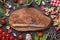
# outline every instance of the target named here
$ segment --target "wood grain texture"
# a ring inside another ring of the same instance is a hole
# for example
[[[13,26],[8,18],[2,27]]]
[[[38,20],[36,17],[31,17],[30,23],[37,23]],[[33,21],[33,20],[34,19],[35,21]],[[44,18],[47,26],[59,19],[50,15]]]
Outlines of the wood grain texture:
[[[41,12],[34,8],[23,8],[18,10],[17,10],[12,13],[9,18],[9,23],[13,29],[17,30],[18,31],[31,31],[44,30],[50,27],[51,25],[51,19],[48,17],[42,14]],[[26,27],[21,28],[17,26],[15,29],[14,26],[11,24],[16,24],[14,23],[18,24],[16,23],[23,24],[40,24],[40,25],[44,24],[46,26],[43,28],[38,28]]]

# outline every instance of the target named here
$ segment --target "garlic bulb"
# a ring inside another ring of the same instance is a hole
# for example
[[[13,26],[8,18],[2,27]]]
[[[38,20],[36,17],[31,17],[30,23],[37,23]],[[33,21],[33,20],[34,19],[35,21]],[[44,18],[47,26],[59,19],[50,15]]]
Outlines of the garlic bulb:
[[[26,34],[26,40],[32,40],[31,34]]]

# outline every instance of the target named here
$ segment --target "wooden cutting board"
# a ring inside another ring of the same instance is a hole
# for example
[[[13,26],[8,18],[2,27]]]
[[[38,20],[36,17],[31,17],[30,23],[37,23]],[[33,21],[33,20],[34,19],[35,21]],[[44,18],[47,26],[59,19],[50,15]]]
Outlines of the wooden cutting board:
[[[50,27],[51,27],[51,19],[48,17],[42,14],[41,12],[34,8],[23,8],[18,10],[17,10],[12,13],[9,18],[9,23],[13,29],[17,30],[18,31],[33,31],[44,30]],[[17,27],[19,26],[15,27],[11,24],[16,24],[14,23],[18,24],[16,23],[21,24],[40,24],[40,25],[44,24],[45,26],[43,28],[39,28],[29,27]]]

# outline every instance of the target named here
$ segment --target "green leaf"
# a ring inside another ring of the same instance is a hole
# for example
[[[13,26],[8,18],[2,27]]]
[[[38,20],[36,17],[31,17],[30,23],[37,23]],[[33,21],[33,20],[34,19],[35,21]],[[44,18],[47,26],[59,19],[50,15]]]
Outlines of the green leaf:
[[[13,4],[18,8],[20,7],[20,4],[16,3]]]
[[[40,40],[46,40],[48,36],[48,34],[44,34],[43,37],[40,37]]]
[[[34,40],[38,40],[39,39],[38,34],[39,33],[36,33],[34,39]]]
[[[47,7],[46,6],[45,11],[49,11],[49,8]]]
[[[10,26],[6,26],[6,29],[10,29]]]
[[[59,19],[58,19],[60,23],[60,12],[59,14]]]
[[[56,22],[55,21],[53,25],[55,25],[53,26],[58,25],[59,21],[58,19]]]
[[[49,8],[48,11],[49,12],[53,11]]]
[[[21,7],[20,6],[17,2],[17,8]]]
[[[52,10],[50,11],[54,10],[54,7],[49,8]]]
[[[56,15],[51,15],[52,20]]]
[[[49,2],[49,0],[45,0],[45,2]]]
[[[25,0],[25,4],[28,4],[28,0]]]
[[[4,14],[9,17],[11,15],[8,13]]]
[[[36,4],[39,5],[41,4],[41,0],[35,0]]]
[[[5,13],[5,12],[3,8],[0,8],[0,13]]]
[[[60,14],[60,9],[58,11]]]
[[[2,24],[0,24],[0,27],[2,27]]]
[[[2,19],[6,19],[6,16],[3,16]]]

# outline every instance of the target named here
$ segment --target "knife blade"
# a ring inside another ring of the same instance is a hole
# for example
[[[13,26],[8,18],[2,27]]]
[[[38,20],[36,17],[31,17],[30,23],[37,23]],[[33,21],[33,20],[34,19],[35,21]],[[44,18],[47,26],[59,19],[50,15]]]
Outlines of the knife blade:
[[[13,24],[14,27],[18,27],[16,26],[21,27],[28,27],[26,26],[30,27],[34,27],[39,28],[40,27],[41,28],[45,26],[46,25],[36,24]]]

